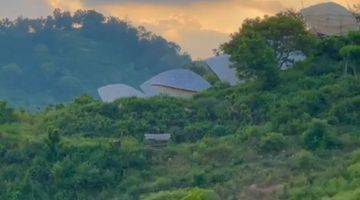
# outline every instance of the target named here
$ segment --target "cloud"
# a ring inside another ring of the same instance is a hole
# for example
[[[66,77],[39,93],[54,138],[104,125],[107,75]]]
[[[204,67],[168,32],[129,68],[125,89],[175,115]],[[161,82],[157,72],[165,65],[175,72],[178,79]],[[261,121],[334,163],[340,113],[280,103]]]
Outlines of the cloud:
[[[198,3],[207,3],[216,2],[219,0],[81,0],[85,5],[94,6],[106,4],[130,4],[128,3],[137,4],[143,4],[162,5],[173,6],[197,4]]]
[[[283,10],[287,8],[286,4],[282,3],[285,1],[273,0],[250,0],[248,1],[239,1],[240,4],[245,8],[247,7],[251,9],[255,9],[268,13],[272,13],[277,12],[281,10]]]
[[[283,5],[284,0],[48,0],[50,4],[62,7],[68,7],[72,8],[81,5],[84,7],[112,6],[126,5],[130,4],[135,5],[148,5],[152,6],[173,7],[181,7],[185,9],[189,7],[198,5],[215,4],[224,4],[230,7],[230,6],[234,5],[239,6],[246,8],[257,9],[264,11],[277,11],[284,8],[284,3]]]
[[[46,4],[46,0],[0,0],[0,17],[3,18],[7,17],[8,18],[15,18],[21,16],[31,17],[35,17],[47,15],[50,11],[50,7]]]
[[[78,9],[82,9],[87,7],[84,5],[82,0],[46,0],[48,5],[49,6],[53,9],[55,8],[59,8],[70,11],[74,11]]]
[[[218,48],[220,44],[226,42],[229,38],[229,34],[221,32],[210,30],[202,27],[199,21],[195,19],[190,16],[182,15],[175,15],[170,17],[167,19],[163,19],[155,22],[145,23],[143,25],[152,31],[160,34],[167,39],[172,41],[176,41],[185,51],[189,52],[194,59],[209,57],[212,53],[212,50]]]
[[[59,6],[62,7],[66,6],[73,9],[80,5],[84,8],[94,8],[106,14],[129,19],[134,25],[141,25],[158,34],[163,36],[167,39],[178,43],[183,49],[191,54],[193,58],[206,57],[211,55],[212,50],[229,39],[228,35],[238,29],[245,18],[273,13],[285,8],[284,0],[51,0],[53,7]]]
[[[302,5],[300,0],[0,0],[0,14],[3,17],[12,17],[21,15],[28,16],[44,16],[48,14],[55,8],[60,8],[67,10],[74,11],[78,9],[95,9],[107,15],[113,15],[130,21],[135,25],[142,25],[154,32],[166,38],[179,44],[195,58],[200,57],[208,57],[211,53],[211,49],[215,48],[228,39],[228,35],[237,30],[241,25],[243,20],[250,17],[261,16],[268,14],[272,14],[288,8],[300,9]],[[328,0],[304,0],[304,6],[308,6],[312,4],[323,2]],[[333,0],[346,6],[349,0]],[[360,3],[360,0],[351,0],[351,2],[355,1]]]

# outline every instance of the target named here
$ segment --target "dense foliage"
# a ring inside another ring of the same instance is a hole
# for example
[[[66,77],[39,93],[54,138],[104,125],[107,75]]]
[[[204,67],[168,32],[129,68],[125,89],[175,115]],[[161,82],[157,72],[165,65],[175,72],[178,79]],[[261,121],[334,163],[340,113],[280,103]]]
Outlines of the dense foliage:
[[[77,96],[85,93],[96,97],[96,91],[98,87],[115,83],[124,83],[136,87],[144,81],[156,74],[167,70],[181,67],[189,62],[188,56],[180,54],[180,49],[176,44],[168,42],[164,39],[142,28],[136,28],[127,22],[113,17],[106,17],[101,14],[91,10],[79,10],[72,15],[68,12],[63,12],[56,9],[51,17],[37,19],[19,18],[13,21],[6,19],[0,20],[0,95],[2,100],[7,100],[13,105],[33,109],[40,106],[65,102],[70,100]]]
[[[300,14],[292,11],[288,11],[286,12],[281,12],[274,16],[265,16],[264,18],[246,19],[238,33],[232,34],[230,41],[222,45],[221,49],[226,53],[231,55],[231,59],[234,63],[233,65],[242,79],[247,80],[255,78],[259,79],[259,78],[263,79],[263,88],[270,88],[276,85],[278,81],[278,71],[282,68],[286,68],[293,65],[297,61],[293,58],[298,54],[309,56],[312,52],[312,47],[314,46],[315,38],[306,30],[305,23]]]
[[[358,32],[347,36],[315,39],[313,52],[306,60],[285,71],[277,70],[277,82],[271,87],[264,87],[264,74],[260,73],[245,83],[234,87],[219,85],[188,100],[162,97],[146,99],[124,99],[105,104],[88,96],[81,96],[68,105],[50,106],[41,113],[31,114],[10,109],[5,103],[0,108],[5,114],[1,115],[0,135],[0,199],[75,199],[170,200],[307,199],[357,200],[360,192],[360,78],[354,73],[344,73],[345,66],[350,66],[347,46],[358,46]],[[165,133],[172,133],[172,140],[166,147],[156,147],[144,140],[144,133]],[[269,51],[275,51],[262,42]],[[234,51],[234,57],[240,51]]]

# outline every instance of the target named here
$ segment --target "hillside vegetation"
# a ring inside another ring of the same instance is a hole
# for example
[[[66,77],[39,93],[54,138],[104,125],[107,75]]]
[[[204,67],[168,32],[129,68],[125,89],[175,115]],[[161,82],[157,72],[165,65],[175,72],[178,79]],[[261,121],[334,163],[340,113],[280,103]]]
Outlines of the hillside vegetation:
[[[142,28],[136,28],[127,22],[113,17],[106,17],[99,13],[89,10],[79,10],[72,15],[68,12],[63,12],[56,9],[51,17],[37,19],[19,18],[15,20],[4,19],[0,20],[0,98],[7,101],[12,105],[33,110],[47,105],[67,102],[80,95],[85,94],[97,97],[97,88],[108,84],[123,83],[136,87],[151,77],[166,70],[179,68],[188,63],[190,59],[187,55],[182,55],[178,46]]]
[[[52,106],[40,113],[34,114],[13,110],[5,103],[0,104],[0,199],[59,199],[183,200],[290,199],[316,199],[357,200],[360,195],[360,100],[359,56],[360,32],[355,32],[342,37],[317,38],[306,32],[303,22],[293,13],[283,13],[272,17],[246,21],[238,34],[234,34],[231,40],[222,46],[221,51],[229,53],[240,76],[247,79],[246,83],[233,87],[221,84],[188,100],[162,97],[146,99],[124,99],[104,104],[88,96],[81,96],[68,105]],[[307,55],[307,59],[286,70],[277,68],[279,61],[277,54],[300,49]],[[153,148],[144,141],[144,133],[164,133],[172,133],[172,142],[165,148]]]

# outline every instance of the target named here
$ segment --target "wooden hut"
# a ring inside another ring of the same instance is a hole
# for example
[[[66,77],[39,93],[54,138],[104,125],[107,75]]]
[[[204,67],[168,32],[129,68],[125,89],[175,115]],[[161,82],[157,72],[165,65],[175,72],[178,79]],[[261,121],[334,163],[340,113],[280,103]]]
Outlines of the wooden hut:
[[[171,139],[171,134],[165,133],[160,134],[156,134],[148,133],[150,134],[145,134],[145,140],[147,144],[148,145],[152,147],[159,147],[166,146],[167,144]]]

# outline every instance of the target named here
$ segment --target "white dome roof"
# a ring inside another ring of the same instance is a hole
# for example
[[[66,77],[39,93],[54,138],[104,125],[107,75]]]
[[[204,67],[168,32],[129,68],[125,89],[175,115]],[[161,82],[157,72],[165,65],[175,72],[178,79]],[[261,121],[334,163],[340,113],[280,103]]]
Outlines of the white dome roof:
[[[156,85],[160,86],[169,87],[173,88],[178,89],[186,90],[194,92],[199,92],[207,89],[211,87],[211,85],[199,75],[189,70],[183,69],[174,69],[176,70],[172,70],[166,71],[155,76],[149,80],[144,83],[140,86],[144,93],[148,96],[153,96],[158,95],[158,93],[152,86]]]
[[[98,93],[103,102],[112,102],[118,99],[122,98],[141,97],[139,98],[144,97],[144,94],[141,92],[130,86],[122,84],[112,84],[114,85],[109,85],[102,87],[98,89]]]

